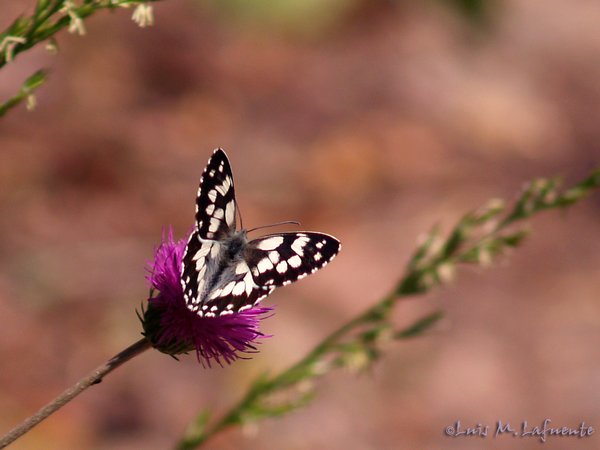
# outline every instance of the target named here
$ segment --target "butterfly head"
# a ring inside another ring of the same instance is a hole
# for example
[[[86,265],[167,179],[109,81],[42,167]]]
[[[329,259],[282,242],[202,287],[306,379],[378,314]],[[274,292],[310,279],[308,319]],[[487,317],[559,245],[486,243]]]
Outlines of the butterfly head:
[[[232,232],[223,242],[222,244],[226,250],[225,255],[229,260],[239,260],[243,255],[244,250],[246,247],[248,242],[247,235],[247,231],[242,229],[242,230]]]

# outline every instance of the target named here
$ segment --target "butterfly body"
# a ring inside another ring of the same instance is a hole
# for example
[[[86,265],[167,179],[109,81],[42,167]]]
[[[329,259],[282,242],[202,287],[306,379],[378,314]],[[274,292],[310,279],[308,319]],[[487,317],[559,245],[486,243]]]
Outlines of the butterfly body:
[[[235,231],[226,238],[222,244],[224,249],[223,253],[222,258],[225,262],[233,260],[238,260],[243,257],[243,254],[248,242],[246,230],[242,230],[238,231]]]
[[[236,207],[232,171],[227,157],[223,149],[216,149],[202,175],[196,202],[196,226],[189,238],[183,259],[181,283],[188,308],[201,316],[210,317],[231,314],[251,308],[267,296],[278,286],[289,284],[325,266],[339,252],[340,244],[338,240],[324,233],[308,232],[282,233],[268,235],[252,240],[248,239],[246,230],[236,230]]]

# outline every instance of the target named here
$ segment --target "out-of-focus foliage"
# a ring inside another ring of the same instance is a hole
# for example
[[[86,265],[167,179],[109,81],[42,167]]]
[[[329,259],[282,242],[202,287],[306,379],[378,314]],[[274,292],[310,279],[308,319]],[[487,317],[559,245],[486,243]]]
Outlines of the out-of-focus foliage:
[[[261,28],[265,31],[277,31],[298,36],[310,36],[332,28],[337,24],[343,22],[346,17],[357,9],[362,4],[361,0],[256,0],[251,2],[243,0],[207,0],[210,7],[220,11],[228,21],[235,20],[248,23]],[[206,1],[195,0],[205,5]]]
[[[489,19],[490,9],[495,6],[495,0],[439,0],[456,9],[458,13],[462,15],[466,18],[478,24],[483,19]]]

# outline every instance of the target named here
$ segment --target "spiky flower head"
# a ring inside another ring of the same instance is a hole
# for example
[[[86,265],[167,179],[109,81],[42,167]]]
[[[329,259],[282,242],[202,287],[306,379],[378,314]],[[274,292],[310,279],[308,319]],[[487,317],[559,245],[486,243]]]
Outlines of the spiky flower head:
[[[195,350],[199,361],[209,366],[213,360],[221,365],[242,358],[241,354],[256,352],[256,340],[266,336],[259,331],[259,323],[272,308],[255,307],[235,314],[213,317],[201,317],[187,308],[180,281],[182,262],[187,240],[183,239],[175,242],[171,228],[168,233],[164,234],[161,245],[157,248],[153,260],[148,261],[148,280],[152,289],[157,294],[150,296],[147,306],[141,318],[145,336],[157,350],[173,356]]]

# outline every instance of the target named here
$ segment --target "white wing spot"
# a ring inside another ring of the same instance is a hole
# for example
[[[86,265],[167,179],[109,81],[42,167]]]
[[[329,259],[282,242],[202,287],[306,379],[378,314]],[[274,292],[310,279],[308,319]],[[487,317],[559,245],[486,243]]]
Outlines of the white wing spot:
[[[238,312],[241,312],[249,309],[252,308],[252,305],[246,305],[239,308]]]
[[[193,257],[192,260],[197,260],[204,257],[210,252],[211,246],[210,244],[202,244],[201,248],[199,249]]]
[[[288,267],[286,262],[285,261],[281,261],[276,267],[276,270],[280,273],[284,273],[287,271]]]
[[[236,283],[235,281],[232,281],[229,283],[223,288],[222,289],[221,295],[224,297],[229,295],[232,291]]]
[[[212,215],[215,209],[215,205],[213,202],[206,207],[206,210],[205,210],[208,215]]]
[[[217,231],[219,227],[220,223],[220,220],[214,217],[211,217],[208,231],[213,233]]]
[[[239,282],[238,281],[233,290],[232,293],[234,296],[238,296],[242,294],[245,290],[245,283],[242,281]]]
[[[315,261],[319,261],[322,257],[322,254],[319,252],[318,252],[314,254],[314,257]]]
[[[263,258],[257,265],[258,270],[261,274],[273,268],[274,267],[272,262],[271,262],[269,258]]]
[[[207,194],[211,202],[215,202],[217,197],[217,193],[216,190],[212,189]]]
[[[278,247],[283,243],[284,239],[284,238],[280,236],[276,236],[274,237],[268,238],[260,242],[257,246],[257,248],[263,250],[267,251],[276,249]]]
[[[249,297],[253,289],[256,285],[255,285],[251,274],[248,272],[244,278],[245,287],[246,295]]]
[[[215,170],[213,169],[211,169],[209,173],[210,176],[213,177],[215,173]]]
[[[294,256],[288,259],[287,261],[290,266],[294,268],[296,268],[300,266],[302,262],[301,258],[297,255],[294,255]]]
[[[250,270],[248,265],[243,261],[242,261],[238,263],[235,268],[235,273],[239,275],[240,274],[247,272]]]
[[[215,188],[221,196],[225,196],[227,192],[227,188],[226,190],[223,185],[217,185],[219,186],[215,186]]]
[[[302,256],[304,255],[303,249],[306,244],[309,240],[308,238],[304,237],[300,237],[296,239],[295,239],[291,246],[292,249],[297,255]]]
[[[316,244],[316,248],[321,249],[323,246],[324,245],[323,242],[319,242]]]
[[[225,217],[227,225],[231,227],[233,225],[235,213],[235,204],[233,200],[231,200],[226,206],[225,213]]]
[[[280,255],[279,253],[275,251],[272,251],[268,253],[268,257],[269,259],[273,264],[277,264],[278,263],[280,259]]]
[[[199,281],[203,279],[206,271],[206,265],[202,265],[202,267],[200,268],[196,267],[197,271],[198,269],[197,276],[197,280]]]
[[[218,219],[222,219],[224,216],[224,212],[222,208],[219,208],[214,211],[214,217]]]
[[[231,186],[231,177],[228,176],[227,175],[223,181],[222,186],[226,193],[228,191]]]

